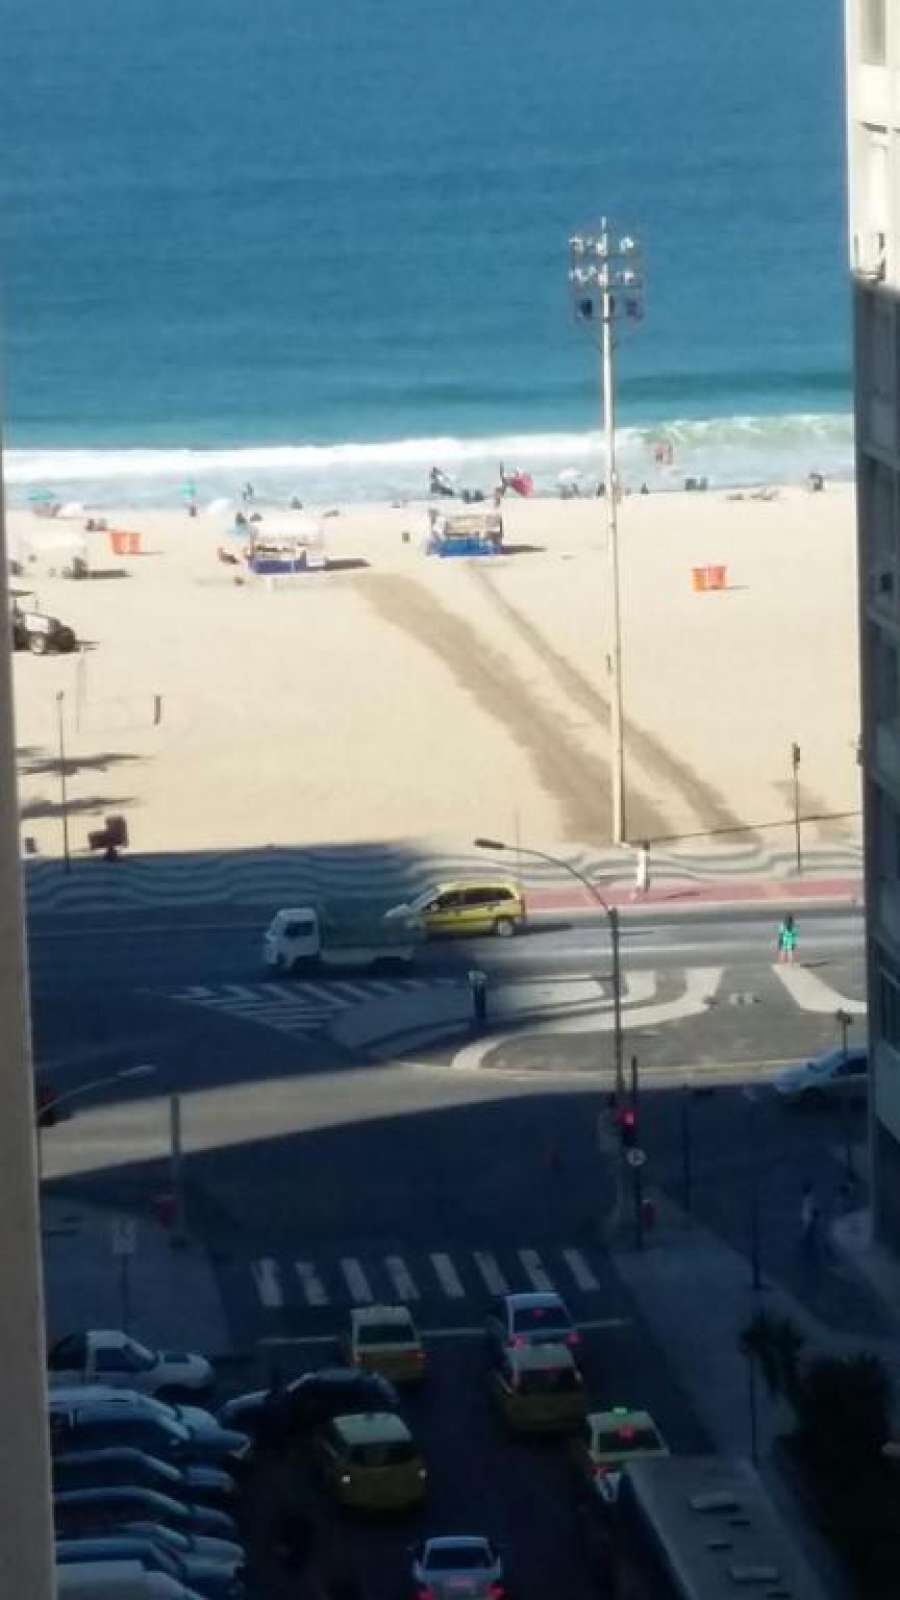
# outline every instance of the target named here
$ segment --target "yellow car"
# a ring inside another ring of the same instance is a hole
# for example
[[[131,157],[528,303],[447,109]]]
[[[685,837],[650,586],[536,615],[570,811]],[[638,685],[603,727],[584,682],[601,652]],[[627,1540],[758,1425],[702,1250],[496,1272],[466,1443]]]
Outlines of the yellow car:
[[[398,1385],[422,1382],[426,1371],[426,1354],[409,1309],[406,1305],[355,1307],[350,1314],[350,1328],[345,1344],[345,1353],[349,1365],[378,1373]]]
[[[502,1349],[497,1352],[489,1380],[491,1397],[507,1427],[513,1432],[569,1432],[579,1427],[588,1412],[583,1380],[568,1346],[561,1344],[530,1345],[525,1344]]]
[[[426,1498],[428,1483],[427,1468],[403,1419],[394,1413],[368,1413],[334,1418],[317,1432],[314,1439],[313,1456],[317,1472],[327,1489],[344,1505],[361,1509],[383,1510],[402,1509],[419,1503]]]
[[[429,936],[494,934],[501,937],[514,935],[526,922],[526,906],[520,887],[512,880],[464,880],[442,883],[420,895],[407,906],[397,908],[388,916],[410,913],[419,920]]]
[[[580,1491],[595,1489],[606,1501],[615,1501],[623,1469],[629,1462],[640,1458],[668,1456],[670,1452],[651,1415],[645,1411],[619,1407],[606,1412],[588,1414],[570,1445],[570,1459]]]

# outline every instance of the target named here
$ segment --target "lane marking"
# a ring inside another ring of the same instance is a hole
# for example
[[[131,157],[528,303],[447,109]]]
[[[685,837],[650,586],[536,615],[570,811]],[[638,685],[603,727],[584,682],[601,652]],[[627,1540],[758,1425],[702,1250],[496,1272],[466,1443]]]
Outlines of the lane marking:
[[[865,1015],[867,1011],[866,1002],[845,997],[817,973],[803,966],[797,965],[772,964],[771,969],[787,991],[792,1000],[802,1009],[810,1012],[834,1014],[837,1009],[842,1009],[853,1015]]]
[[[280,1276],[280,1272],[277,1261],[271,1258],[264,1258],[250,1263],[258,1294],[261,1304],[269,1309],[279,1309],[284,1305],[284,1299]]]
[[[419,1292],[402,1258],[398,1256],[391,1255],[384,1258],[385,1267],[399,1298],[405,1301],[419,1299]]]
[[[563,1249],[561,1253],[568,1266],[579,1289],[590,1292],[599,1289],[599,1283],[580,1250],[574,1249]]]
[[[473,1251],[473,1259],[490,1293],[497,1296],[503,1295],[508,1292],[508,1285],[493,1255],[487,1252]]]
[[[422,1340],[450,1340],[454,1338],[472,1338],[485,1339],[486,1331],[484,1325],[463,1325],[418,1329]],[[292,1336],[264,1336],[256,1341],[257,1346],[271,1346],[334,1345],[334,1335],[311,1334]],[[588,1332],[631,1327],[634,1323],[632,1319],[622,1317],[580,1321],[575,1324],[579,1330]]]
[[[442,1288],[449,1298],[465,1298],[465,1291],[450,1257],[444,1253],[431,1253],[430,1259]]]
[[[554,1284],[544,1269],[537,1251],[529,1249],[519,1249],[517,1253],[525,1273],[535,1290],[542,1293],[556,1293]]]
[[[329,1304],[329,1297],[312,1263],[307,1261],[297,1260],[294,1264],[296,1273],[300,1280],[303,1291],[309,1305],[314,1306],[321,1306]]]
[[[356,1258],[341,1258],[340,1267],[345,1279],[351,1298],[355,1304],[373,1303],[373,1295],[365,1272]]]

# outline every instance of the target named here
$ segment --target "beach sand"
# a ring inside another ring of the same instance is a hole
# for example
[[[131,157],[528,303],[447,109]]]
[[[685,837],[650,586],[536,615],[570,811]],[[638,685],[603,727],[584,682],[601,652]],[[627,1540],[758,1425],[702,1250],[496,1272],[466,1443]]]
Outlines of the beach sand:
[[[423,555],[424,507],[348,507],[322,522],[334,571],[236,584],[235,569],[216,560],[232,516],[121,510],[106,521],[142,533],[143,555],[114,557],[104,533],[88,533],[94,577],[79,583],[48,574],[43,560],[12,582],[37,589],[43,608],[74,626],[85,649],[70,657],[17,655],[14,672],[23,833],[47,856],[61,851],[56,694],[62,689],[71,847],[79,852],[108,813],[126,815],[133,848],[142,851],[427,838],[461,849],[478,833],[554,846],[609,841],[607,622],[610,590],[604,503],[538,499],[504,504],[506,554],[497,558],[443,561]],[[715,492],[628,496],[619,509],[626,740],[626,830],[630,839],[702,835],[746,843],[754,829],[771,844],[792,814],[791,744],[801,744],[801,804],[809,843],[858,838],[859,779],[854,750],[859,730],[854,501],[851,487],[830,487],[823,495],[785,489],[768,502]],[[709,564],[727,566],[728,586],[722,592],[694,593],[691,569]],[[8,516],[11,539],[39,524],[29,512]]]

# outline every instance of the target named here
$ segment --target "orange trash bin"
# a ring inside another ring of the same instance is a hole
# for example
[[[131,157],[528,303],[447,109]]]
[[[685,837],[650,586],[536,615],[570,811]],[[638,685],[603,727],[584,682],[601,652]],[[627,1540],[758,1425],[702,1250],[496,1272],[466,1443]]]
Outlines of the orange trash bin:
[[[708,569],[708,587],[712,589],[723,590],[727,587],[727,566],[718,565],[712,566]]]
[[[142,536],[140,532],[130,532],[128,535],[128,553],[131,555],[137,555],[141,554],[142,542]]]
[[[127,536],[122,530],[109,530],[109,537],[112,553],[115,555],[125,555],[127,551]]]
[[[708,569],[705,567],[696,567],[692,569],[692,587],[695,592],[701,592],[706,590],[708,586]]]

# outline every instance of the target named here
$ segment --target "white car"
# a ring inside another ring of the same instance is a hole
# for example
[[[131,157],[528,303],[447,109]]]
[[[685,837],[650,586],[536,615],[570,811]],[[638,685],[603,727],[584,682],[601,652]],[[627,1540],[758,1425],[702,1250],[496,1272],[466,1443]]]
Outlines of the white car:
[[[481,1536],[459,1536],[432,1537],[413,1549],[412,1583],[414,1595],[427,1595],[434,1600],[505,1600],[506,1594],[501,1557],[489,1540]]]
[[[201,1355],[152,1350],[119,1330],[90,1330],[72,1334],[56,1342],[48,1353],[48,1380],[51,1387],[101,1384],[107,1386],[122,1387],[152,1395],[184,1395],[208,1392],[214,1386],[215,1374],[210,1362]]]
[[[783,1102],[814,1106],[834,1102],[847,1102],[865,1097],[868,1084],[868,1051],[866,1047],[853,1047],[846,1050],[836,1047],[795,1067],[785,1069],[773,1076],[772,1085],[775,1092]]]

